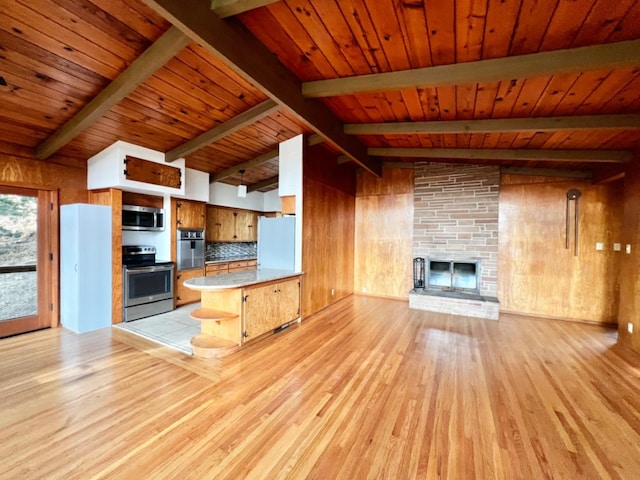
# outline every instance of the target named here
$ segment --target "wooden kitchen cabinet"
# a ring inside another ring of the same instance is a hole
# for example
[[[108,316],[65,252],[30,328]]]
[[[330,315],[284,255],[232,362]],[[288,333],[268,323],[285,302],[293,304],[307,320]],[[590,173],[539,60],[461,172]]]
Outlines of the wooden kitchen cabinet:
[[[233,214],[233,210],[217,207],[207,206],[206,211],[206,241],[213,242],[221,242],[232,241],[234,235],[235,221]]]
[[[253,242],[257,241],[257,212],[219,207],[208,206],[206,214],[206,240],[212,242]]]
[[[176,209],[176,224],[178,229],[205,229],[206,223],[206,203],[179,199],[174,199],[171,201],[175,201]]]
[[[229,273],[228,263],[217,263],[213,264],[205,264],[205,276],[220,275]]]
[[[229,273],[232,273],[240,271],[253,270],[257,270],[257,260],[247,260],[235,261],[229,262]]]
[[[276,274],[265,274],[269,279],[264,278],[258,283],[252,283],[261,276],[257,272],[255,277],[237,281],[223,281],[217,278],[205,278],[204,282],[196,286],[191,284],[192,289],[201,294],[201,306],[192,312],[191,317],[201,322],[201,333],[191,339],[194,356],[209,357],[228,355],[244,345],[262,337],[288,322],[299,321],[301,313],[300,275],[291,276]]]
[[[251,260],[243,260],[210,264],[205,264],[205,276],[220,275],[222,274],[233,273],[240,271],[253,270],[257,270],[257,259]]]
[[[257,241],[257,216],[256,212],[248,211],[237,211],[235,219],[235,234],[237,241],[248,242],[252,242]]]
[[[175,286],[175,290],[176,306],[179,306],[200,301],[201,297],[200,291],[195,290],[185,287],[183,283],[187,280],[190,279],[204,276],[204,269],[199,268],[195,269],[176,271]]]
[[[245,341],[249,341],[282,325],[295,320],[300,317],[300,281],[298,277],[289,280],[246,288],[244,294],[246,299],[244,303],[243,326],[243,334]]]
[[[219,241],[235,241],[235,216],[233,211],[225,209],[218,209],[218,214],[217,216],[219,224],[219,234],[218,232]]]
[[[214,207],[206,206],[206,213],[205,238],[207,242],[217,241],[218,231],[219,227],[218,220],[217,209]]]

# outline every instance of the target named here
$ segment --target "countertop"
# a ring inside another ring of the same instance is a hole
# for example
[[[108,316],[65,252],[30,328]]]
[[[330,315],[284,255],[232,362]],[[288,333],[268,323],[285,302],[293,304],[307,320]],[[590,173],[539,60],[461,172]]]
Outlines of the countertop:
[[[243,256],[221,257],[211,257],[205,261],[205,265],[207,264],[211,264],[224,263],[236,261],[253,260],[257,260],[257,258],[254,254],[254,256]]]
[[[234,288],[239,288],[266,282],[302,275],[302,272],[298,272],[291,270],[265,269],[258,269],[213,276],[199,277],[184,281],[184,286],[194,290],[205,291],[209,291],[222,290]]]

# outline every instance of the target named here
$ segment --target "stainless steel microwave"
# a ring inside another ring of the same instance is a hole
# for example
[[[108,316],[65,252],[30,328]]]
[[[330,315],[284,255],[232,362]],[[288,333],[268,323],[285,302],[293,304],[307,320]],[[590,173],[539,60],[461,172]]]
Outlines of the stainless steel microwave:
[[[147,231],[163,231],[164,229],[165,221],[164,210],[155,208],[129,205],[122,205],[122,226],[123,230]]]

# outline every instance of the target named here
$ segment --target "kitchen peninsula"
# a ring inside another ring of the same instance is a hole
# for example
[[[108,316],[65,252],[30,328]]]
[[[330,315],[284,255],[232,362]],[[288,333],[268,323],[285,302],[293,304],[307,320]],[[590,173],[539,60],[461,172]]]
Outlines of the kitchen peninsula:
[[[194,355],[202,357],[214,357],[232,353],[245,344],[251,342],[295,321],[300,321],[301,307],[300,287],[302,272],[274,269],[260,269],[213,276],[198,277],[184,281],[185,287],[201,292],[201,307],[196,309],[191,313],[191,317],[201,322],[201,332],[191,340]]]

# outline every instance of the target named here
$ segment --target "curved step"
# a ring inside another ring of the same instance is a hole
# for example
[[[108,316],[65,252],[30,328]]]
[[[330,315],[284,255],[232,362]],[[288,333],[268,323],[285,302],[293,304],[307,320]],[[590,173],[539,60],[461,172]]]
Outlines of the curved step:
[[[190,342],[191,344],[194,356],[205,358],[209,358],[222,357],[238,351],[239,345],[229,340],[211,335],[200,333],[192,338]]]

